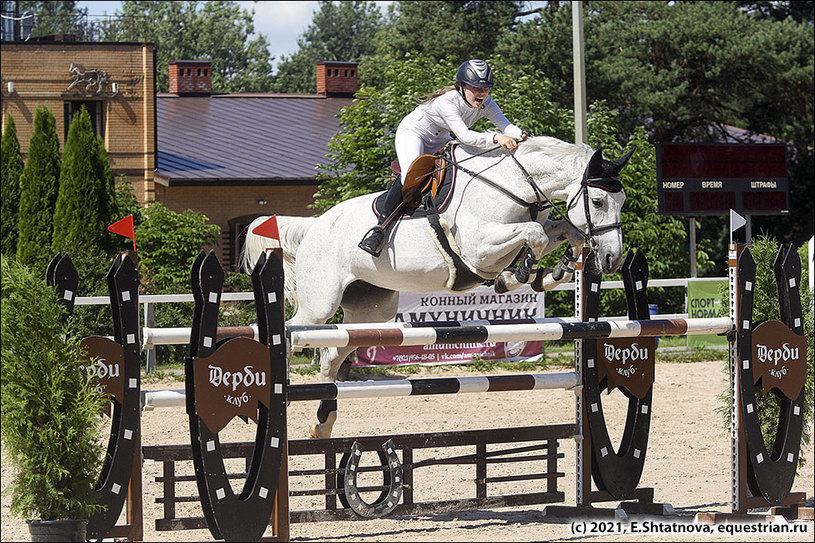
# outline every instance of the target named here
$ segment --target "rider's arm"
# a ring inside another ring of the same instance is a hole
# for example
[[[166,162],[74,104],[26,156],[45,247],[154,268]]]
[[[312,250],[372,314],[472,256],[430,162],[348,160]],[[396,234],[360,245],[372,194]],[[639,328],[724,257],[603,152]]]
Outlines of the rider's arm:
[[[436,107],[436,114],[440,116],[444,123],[451,132],[453,132],[457,140],[464,144],[481,147],[487,147],[494,144],[493,139],[493,134],[474,131],[469,129],[462,117],[457,100],[444,100],[438,99],[433,102]]]
[[[490,96],[485,102],[485,117],[493,123],[503,134],[516,139],[522,139],[522,130],[513,124],[507,119],[498,105]]]

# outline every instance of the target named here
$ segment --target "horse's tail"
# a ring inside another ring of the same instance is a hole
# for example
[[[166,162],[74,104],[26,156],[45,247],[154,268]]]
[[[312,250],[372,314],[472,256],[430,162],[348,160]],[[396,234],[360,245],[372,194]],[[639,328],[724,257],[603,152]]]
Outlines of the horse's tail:
[[[296,308],[296,286],[294,265],[297,250],[302,239],[317,217],[277,216],[277,222],[283,256],[283,262],[285,282],[284,289],[286,299]],[[249,225],[241,257],[241,268],[250,274],[262,252],[269,246],[268,238],[254,234],[252,230],[270,217],[262,216],[257,218]]]

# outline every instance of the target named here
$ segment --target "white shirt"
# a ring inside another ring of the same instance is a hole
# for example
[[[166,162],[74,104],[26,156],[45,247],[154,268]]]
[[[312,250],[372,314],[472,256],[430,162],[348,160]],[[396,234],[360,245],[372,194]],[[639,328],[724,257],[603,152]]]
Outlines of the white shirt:
[[[406,129],[420,136],[427,147],[439,147],[450,139],[449,132],[453,133],[458,141],[465,144],[481,147],[487,147],[494,144],[493,134],[473,131],[468,128],[485,116],[504,134],[516,138],[521,138],[521,129],[510,123],[494,100],[488,96],[481,108],[470,107],[458,91],[451,90],[429,102],[418,106],[402,120],[399,126],[400,130]]]

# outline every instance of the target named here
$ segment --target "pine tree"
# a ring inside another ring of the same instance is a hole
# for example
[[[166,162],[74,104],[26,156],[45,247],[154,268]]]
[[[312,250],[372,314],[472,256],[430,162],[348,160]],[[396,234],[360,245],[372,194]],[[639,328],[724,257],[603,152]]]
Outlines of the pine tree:
[[[83,107],[79,115],[72,121],[66,141],[54,219],[54,231],[52,247],[55,252],[84,253],[110,253],[112,239],[106,227],[113,222],[113,200],[112,177],[109,166],[105,163],[107,158],[101,138],[97,139],[93,132],[89,112]]]
[[[31,266],[39,272],[43,273],[51,256],[51,242],[53,218],[58,192],[58,184],[60,176],[60,162],[59,143],[54,115],[47,107],[39,106],[35,112],[34,129],[29,145],[28,158],[21,177],[21,190],[17,257],[24,264]]]
[[[20,183],[24,165],[17,136],[15,123],[12,116],[8,114],[5,128],[2,135],[1,151],[2,167],[2,196],[0,200],[2,207],[0,215],[2,238],[0,248],[3,255],[11,255],[16,254],[18,235],[18,222],[20,202]]]

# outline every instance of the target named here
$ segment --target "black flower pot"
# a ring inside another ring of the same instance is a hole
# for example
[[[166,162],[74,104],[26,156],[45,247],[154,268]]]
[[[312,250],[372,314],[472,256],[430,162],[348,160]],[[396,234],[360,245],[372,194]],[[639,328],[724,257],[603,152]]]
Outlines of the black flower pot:
[[[76,519],[74,520],[55,520],[51,521],[33,520],[29,520],[28,523],[32,542],[86,542],[87,519]]]

